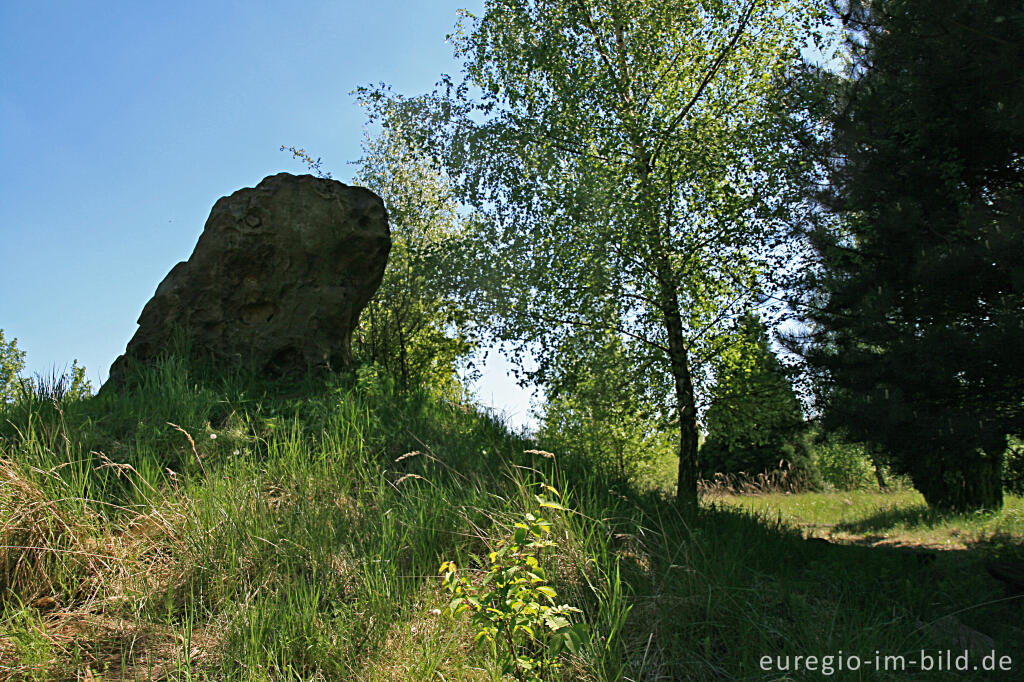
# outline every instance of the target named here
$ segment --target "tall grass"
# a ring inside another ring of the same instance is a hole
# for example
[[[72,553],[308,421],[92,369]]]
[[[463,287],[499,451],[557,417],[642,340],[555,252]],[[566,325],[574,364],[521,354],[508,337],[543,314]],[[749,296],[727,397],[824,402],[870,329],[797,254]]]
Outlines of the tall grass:
[[[497,663],[475,643],[471,624],[448,614],[437,568],[443,559],[472,567],[534,504],[531,485],[542,480],[558,488],[568,510],[555,521],[556,546],[547,558],[559,598],[576,607],[593,634],[581,653],[564,656],[560,677],[575,680],[780,679],[757,665],[762,655],[884,651],[896,653],[943,644],[945,635],[927,625],[955,612],[1002,625],[984,628],[1011,654],[1020,640],[1020,603],[1000,600],[999,586],[973,578],[956,589],[940,563],[922,565],[914,554],[814,543],[765,513],[712,506],[686,521],[661,494],[636,492],[614,475],[545,455],[539,444],[509,432],[499,419],[427,393],[397,394],[368,374],[283,384],[244,374],[203,376],[172,357],[139,375],[129,391],[72,401],[40,395],[0,408],[0,679],[312,680],[497,680]],[[935,584],[951,588],[936,599]]]

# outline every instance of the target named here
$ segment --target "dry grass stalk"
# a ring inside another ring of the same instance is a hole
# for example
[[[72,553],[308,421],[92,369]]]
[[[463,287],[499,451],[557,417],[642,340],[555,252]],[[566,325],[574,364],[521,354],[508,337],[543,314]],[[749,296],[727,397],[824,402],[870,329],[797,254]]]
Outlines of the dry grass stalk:
[[[172,634],[131,615],[140,613],[147,599],[176,589],[187,573],[182,564],[188,562],[182,530],[188,523],[188,505],[181,502],[150,507],[144,514],[127,510],[117,525],[104,525],[88,504],[77,505],[73,514],[62,507],[69,499],[49,499],[45,491],[9,461],[0,461],[0,592],[9,607],[23,606],[25,634],[45,644],[50,659],[23,661],[16,635],[0,636],[0,680],[12,675],[56,679],[160,679],[151,674],[165,668],[181,651]],[[114,470],[119,476],[142,480],[132,466],[117,464],[99,453],[102,464],[97,468]],[[137,675],[121,669],[126,651],[131,651],[129,664],[143,673]],[[214,636],[203,633],[199,651],[216,650],[205,643]],[[116,677],[107,677],[102,670],[120,670]]]
[[[171,422],[165,422],[171,427],[185,435],[189,443],[194,456],[199,465],[199,466],[204,478],[208,478],[202,459],[197,451],[195,443],[191,435],[183,428]]]
[[[803,492],[805,488],[803,481],[792,472],[788,462],[782,460],[778,469],[763,472],[753,475],[742,472],[735,474],[716,473],[712,480],[702,479],[698,482],[699,493],[705,497],[712,498],[730,495],[762,495],[775,493],[792,494]]]
[[[0,568],[0,594],[12,594],[25,604],[44,597],[67,598],[86,573],[101,573],[113,558],[88,541],[92,530],[87,517],[66,513],[55,500],[48,499],[42,490],[23,475],[11,461],[0,461]]]

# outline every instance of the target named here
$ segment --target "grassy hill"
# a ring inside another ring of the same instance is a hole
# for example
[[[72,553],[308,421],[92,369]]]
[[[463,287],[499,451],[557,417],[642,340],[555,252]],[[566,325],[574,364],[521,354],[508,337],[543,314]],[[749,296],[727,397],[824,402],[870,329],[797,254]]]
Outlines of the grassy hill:
[[[978,665],[983,651],[1012,656],[1014,680],[1024,665],[1024,608],[981,570],[981,557],[1019,555],[1019,535],[991,533],[968,553],[812,539],[799,524],[800,511],[709,501],[696,519],[684,520],[661,494],[637,491],[627,481],[550,453],[454,395],[398,394],[370,370],[321,382],[271,383],[243,375],[204,378],[173,358],[139,375],[131,390],[78,400],[62,398],[58,381],[0,410],[0,679],[35,680],[500,680],[509,639],[475,641],[485,619],[450,612],[453,585],[471,595],[495,588],[501,576],[484,584],[489,568],[511,556],[539,577],[524,582],[537,607],[568,605],[567,622],[548,622],[549,630],[575,624],[580,637],[562,650],[547,677],[569,680],[643,680],[820,679],[842,659],[900,655],[916,663],[920,652],[968,648]],[[909,665],[904,671],[834,670],[835,679],[938,679]],[[547,657],[524,630],[512,642],[526,663]],[[811,671],[805,658],[800,669],[779,670],[779,655],[820,657]],[[524,527],[539,528],[537,548],[515,552],[508,548],[523,546]],[[447,583],[438,569],[447,560],[460,568]]]

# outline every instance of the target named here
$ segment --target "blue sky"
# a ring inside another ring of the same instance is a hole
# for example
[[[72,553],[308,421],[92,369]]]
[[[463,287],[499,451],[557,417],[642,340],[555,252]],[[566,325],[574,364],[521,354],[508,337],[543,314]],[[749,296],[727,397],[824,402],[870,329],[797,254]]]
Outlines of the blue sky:
[[[357,86],[385,81],[404,94],[428,91],[442,74],[460,70],[444,37],[455,25],[457,8],[480,9],[480,1],[341,0],[161,2],[48,2],[44,0],[2,0],[0,12],[0,327],[27,352],[28,374],[64,367],[77,358],[97,385],[134,332],[139,312],[171,266],[189,256],[216,199],[280,171],[305,172],[303,165],[279,150],[282,144],[304,147],[341,181],[350,179],[363,135],[364,114],[348,93]],[[517,424],[526,418],[526,399],[504,375],[504,364],[493,362],[480,389],[481,401],[511,411]]]

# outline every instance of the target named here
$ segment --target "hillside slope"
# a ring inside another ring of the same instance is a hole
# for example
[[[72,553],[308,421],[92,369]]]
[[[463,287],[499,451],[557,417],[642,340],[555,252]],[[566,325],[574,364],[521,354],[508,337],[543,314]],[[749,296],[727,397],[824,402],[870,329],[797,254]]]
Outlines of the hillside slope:
[[[634,491],[623,480],[539,449],[543,445],[509,432],[499,420],[447,394],[399,394],[369,368],[322,382],[271,384],[243,375],[208,378],[172,358],[138,375],[130,392],[76,400],[62,398],[55,383],[0,409],[0,679],[333,680],[499,680],[509,641],[473,643],[483,621],[449,611],[451,595],[438,567],[453,560],[466,590],[484,590],[485,572],[516,539],[517,528],[544,518],[551,528],[533,554],[540,578],[526,581],[539,606],[570,605],[566,624],[581,636],[563,648],[552,671],[528,673],[530,661],[554,660],[520,630],[509,678],[537,675],[563,679],[818,679],[823,672],[780,671],[775,661],[765,670],[762,656],[901,655],[952,647],[965,632],[991,638],[976,640],[1020,661],[1021,602],[1000,600],[999,585],[984,577],[954,573],[916,553],[808,541],[776,520],[711,505],[688,523],[667,499]],[[893,679],[935,679],[910,668],[890,673]]]

